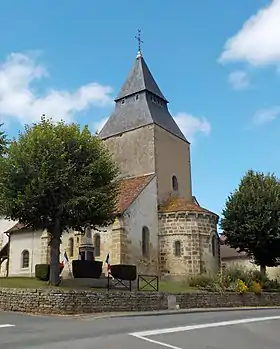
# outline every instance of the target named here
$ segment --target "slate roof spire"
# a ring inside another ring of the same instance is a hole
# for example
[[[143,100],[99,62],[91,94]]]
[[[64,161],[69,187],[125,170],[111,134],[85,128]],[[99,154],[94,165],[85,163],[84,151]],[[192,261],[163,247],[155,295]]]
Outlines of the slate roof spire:
[[[141,45],[142,41],[140,35],[139,30],[137,38],[138,42],[138,53],[133,67],[115,100],[116,104],[113,112],[107,122],[98,135],[103,139],[105,139],[134,129],[152,124],[156,124],[185,141],[187,140],[170,114],[167,106],[168,102],[162,93],[151,73],[145,61],[141,51]]]
[[[151,73],[143,57],[143,56],[140,50],[137,55],[135,63],[133,68],[130,72],[117,97],[115,101],[119,100],[130,95],[144,91],[148,91],[152,93],[162,99],[166,102],[168,102],[160,90]]]

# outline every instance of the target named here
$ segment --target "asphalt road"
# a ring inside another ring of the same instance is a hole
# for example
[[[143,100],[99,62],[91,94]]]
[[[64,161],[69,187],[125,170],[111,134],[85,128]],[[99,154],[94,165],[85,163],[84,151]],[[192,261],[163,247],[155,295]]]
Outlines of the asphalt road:
[[[129,317],[94,319],[90,317],[78,318],[31,316],[13,313],[0,312],[0,349],[6,349],[87,349],[91,348],[106,349],[114,348],[121,349],[158,349],[162,348],[181,349],[275,349],[280,348],[280,309],[271,310],[229,311],[206,313],[196,313],[140,317]]]

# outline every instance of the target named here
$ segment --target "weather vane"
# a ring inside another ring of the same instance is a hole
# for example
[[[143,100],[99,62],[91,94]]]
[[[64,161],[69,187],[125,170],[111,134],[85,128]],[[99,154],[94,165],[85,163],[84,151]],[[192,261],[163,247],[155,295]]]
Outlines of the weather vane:
[[[141,31],[142,30],[138,29],[138,33],[136,37],[135,35],[135,37],[138,42],[138,52],[141,53],[141,44],[144,43],[141,39]]]

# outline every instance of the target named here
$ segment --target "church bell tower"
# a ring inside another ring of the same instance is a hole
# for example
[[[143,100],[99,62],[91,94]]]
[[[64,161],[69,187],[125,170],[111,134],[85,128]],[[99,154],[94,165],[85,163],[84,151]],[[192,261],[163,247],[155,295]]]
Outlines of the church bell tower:
[[[191,169],[190,162],[190,144],[183,134],[168,110],[168,103],[154,79],[145,61],[141,51],[141,39],[139,30],[138,35],[138,53],[133,67],[115,100],[115,109],[99,134],[113,155],[114,159],[119,165],[123,177],[139,176],[151,173],[155,173],[157,177],[158,197],[159,204],[163,203],[171,196],[179,196],[192,203]]]

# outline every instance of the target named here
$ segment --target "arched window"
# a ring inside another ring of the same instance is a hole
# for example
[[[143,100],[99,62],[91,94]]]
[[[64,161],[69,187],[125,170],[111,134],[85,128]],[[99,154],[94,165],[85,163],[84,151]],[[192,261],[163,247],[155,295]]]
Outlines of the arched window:
[[[148,257],[149,255],[150,236],[150,234],[149,230],[145,225],[142,229],[142,256],[144,257]]]
[[[181,242],[179,241],[175,241],[174,246],[174,253],[176,257],[180,257],[181,255]]]
[[[69,257],[73,257],[74,253],[74,240],[75,239],[71,238],[69,240]]]
[[[215,258],[216,254],[216,249],[217,245],[216,247],[217,240],[215,235],[213,235],[212,238],[211,242],[212,248],[212,254]]]
[[[94,246],[95,256],[98,257],[100,256],[101,245],[101,241],[100,236],[99,234],[95,234],[94,239]]]
[[[178,191],[178,181],[176,176],[174,174],[172,177],[172,187],[174,191]]]
[[[22,252],[21,259],[21,267],[24,268],[28,268],[29,266],[29,259],[30,259],[29,255],[29,251],[25,250]]]

